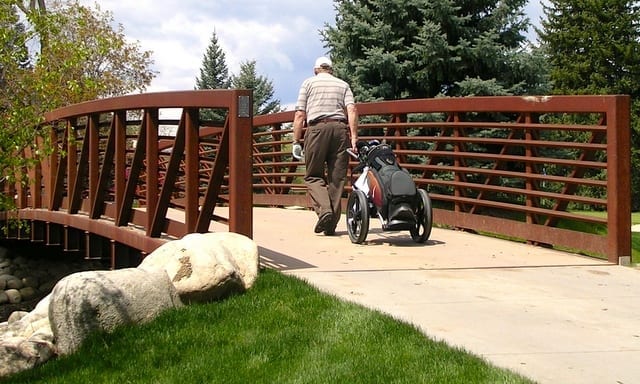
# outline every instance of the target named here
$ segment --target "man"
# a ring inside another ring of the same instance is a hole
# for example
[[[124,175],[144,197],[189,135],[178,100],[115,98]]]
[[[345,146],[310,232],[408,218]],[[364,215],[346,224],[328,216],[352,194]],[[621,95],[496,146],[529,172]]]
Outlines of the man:
[[[333,76],[332,61],[326,57],[321,57],[316,60],[314,67],[314,76],[307,79],[301,85],[295,109],[293,128],[294,157],[300,157],[303,127],[307,122],[307,129],[304,135],[304,156],[306,168],[305,180],[318,220],[313,232],[334,235],[336,227],[341,216],[341,200],[346,178],[349,156],[346,151],[349,147],[355,152],[358,138],[358,114],[351,88],[346,82]]]

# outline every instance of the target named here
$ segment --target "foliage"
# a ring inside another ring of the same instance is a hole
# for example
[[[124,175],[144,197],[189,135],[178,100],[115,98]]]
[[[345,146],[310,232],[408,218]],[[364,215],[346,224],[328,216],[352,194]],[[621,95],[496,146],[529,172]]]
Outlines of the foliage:
[[[11,184],[25,180],[13,180],[11,175],[30,166],[35,158],[48,154],[50,149],[45,141],[36,142],[36,137],[47,138],[46,127],[41,127],[45,112],[74,103],[144,90],[155,74],[151,69],[151,52],[141,51],[137,43],[127,42],[121,26],[113,30],[114,19],[110,13],[82,6],[76,1],[54,1],[46,10],[42,1],[38,8],[33,0],[28,8],[19,0],[7,0],[0,5],[0,62],[2,87],[0,87],[0,178]],[[0,201],[0,210],[11,210],[13,202],[9,200]],[[23,19],[19,19],[18,8],[23,12]],[[24,156],[27,151],[34,157],[30,159]]]
[[[433,97],[437,95],[454,96],[475,94],[474,89],[493,94],[540,94],[546,90],[547,82],[543,58],[531,47],[523,45],[529,22],[524,16],[523,8],[525,0],[496,1],[486,0],[482,1],[372,0],[334,0],[337,15],[334,27],[326,24],[322,36],[330,51],[337,74],[350,82],[358,99],[364,101],[370,100]]]
[[[207,50],[203,56],[202,65],[200,69],[200,76],[196,78],[196,89],[228,89],[231,85],[228,68],[226,62],[226,56],[219,44],[217,35],[214,30]]]
[[[543,29],[538,31],[540,40],[546,47],[551,65],[551,78],[554,84],[554,94],[628,94],[635,98],[640,97],[640,85],[637,81],[637,77],[640,72],[640,9],[637,3],[625,0],[582,1],[571,0],[551,0],[548,5],[544,5],[544,11],[547,18],[542,23]]]
[[[253,90],[253,115],[259,115],[281,112],[282,108],[278,99],[274,99],[274,90],[273,83],[267,77],[258,75],[256,69],[256,60],[241,62],[240,71],[238,75],[232,75],[231,79],[231,83],[234,88],[241,89],[249,89]]]
[[[200,76],[196,78],[196,89],[227,89],[232,88],[253,90],[253,114],[258,115],[278,112],[282,111],[279,100],[273,99],[274,93],[273,83],[268,78],[257,73],[255,60],[248,60],[241,63],[239,73],[230,75],[226,62],[226,55],[219,43],[217,35],[214,31],[201,65]],[[226,111],[222,110],[201,110],[201,119],[220,123],[224,122]]]
[[[226,61],[226,55],[219,44],[216,32],[214,31],[210,40],[209,46],[203,56],[202,65],[200,69],[200,76],[196,78],[196,89],[229,89],[231,86],[231,82],[228,67]],[[226,118],[227,111],[223,109],[200,109],[200,119],[204,121],[208,121],[214,124],[223,124]]]
[[[109,335],[99,334],[89,339],[77,353],[59,358],[33,370],[21,373],[7,379],[7,383],[223,383],[495,383],[527,383],[531,381],[515,373],[492,366],[481,358],[427,337],[414,326],[396,320],[389,316],[320,292],[299,279],[270,270],[264,270],[250,291],[223,301],[207,304],[193,304],[181,309],[167,312],[147,325],[122,328]]]
[[[551,66],[550,74],[555,94],[629,94],[632,99],[631,121],[632,149],[632,169],[640,169],[640,119],[638,115],[640,111],[640,83],[636,80],[640,74],[640,7],[637,2],[621,0],[584,1],[572,0],[551,0],[544,8],[547,19],[542,22],[542,28],[538,33],[548,55]],[[632,172],[632,210],[640,210],[640,177],[636,172]]]
[[[38,40],[40,52],[36,53],[34,71],[48,86],[38,90],[46,94],[40,96],[56,99],[55,107],[101,98],[109,97],[144,91],[156,74],[150,67],[153,63],[150,51],[141,51],[138,42],[128,42],[121,24],[114,27],[115,22],[111,12],[102,12],[98,6],[91,8],[79,4],[77,0],[53,1],[47,12],[31,11],[26,15]]]

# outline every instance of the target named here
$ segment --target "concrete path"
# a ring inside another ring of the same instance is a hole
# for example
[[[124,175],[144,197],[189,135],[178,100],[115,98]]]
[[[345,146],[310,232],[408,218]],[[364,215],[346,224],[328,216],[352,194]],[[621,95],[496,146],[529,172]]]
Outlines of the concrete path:
[[[307,210],[254,208],[254,239],[259,245],[263,264],[302,278],[322,290],[340,297],[389,314],[398,319],[415,324],[429,336],[483,357],[495,365],[513,370],[541,383],[568,384],[603,383],[622,384],[640,383],[640,270],[614,265],[591,258],[457,231],[434,228],[428,244],[414,244],[408,232],[381,232],[378,220],[372,220],[366,245],[354,245],[349,240],[343,216],[335,238],[314,234],[315,214]]]

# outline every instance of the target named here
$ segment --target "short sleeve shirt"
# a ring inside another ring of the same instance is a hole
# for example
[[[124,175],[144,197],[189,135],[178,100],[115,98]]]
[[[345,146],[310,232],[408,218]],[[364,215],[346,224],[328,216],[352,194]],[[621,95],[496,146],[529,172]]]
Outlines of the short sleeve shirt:
[[[328,73],[321,72],[316,75],[305,80],[301,86],[296,104],[295,110],[305,111],[308,122],[318,119],[325,118],[346,119],[344,110],[346,106],[355,103],[352,91],[346,82]]]

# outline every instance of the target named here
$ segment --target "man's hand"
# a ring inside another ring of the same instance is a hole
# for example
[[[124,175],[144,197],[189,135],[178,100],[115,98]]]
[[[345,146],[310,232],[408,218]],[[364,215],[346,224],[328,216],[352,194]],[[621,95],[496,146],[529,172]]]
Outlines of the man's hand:
[[[304,156],[304,153],[302,145],[299,143],[294,143],[292,146],[292,155],[295,159],[299,160],[303,160]]]

